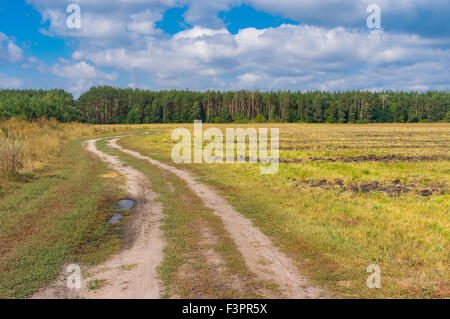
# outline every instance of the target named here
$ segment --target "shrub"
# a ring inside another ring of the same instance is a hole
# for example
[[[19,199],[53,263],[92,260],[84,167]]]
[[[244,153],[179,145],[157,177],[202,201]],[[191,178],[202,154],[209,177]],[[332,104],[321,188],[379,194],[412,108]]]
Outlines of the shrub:
[[[236,116],[233,120],[234,123],[238,123],[243,124],[250,123],[250,121],[247,117],[243,116]]]
[[[443,120],[443,122],[450,123],[450,111],[448,111],[445,116]]]
[[[267,121],[264,115],[261,114],[257,116],[256,117],[254,121],[257,123],[266,123]]]

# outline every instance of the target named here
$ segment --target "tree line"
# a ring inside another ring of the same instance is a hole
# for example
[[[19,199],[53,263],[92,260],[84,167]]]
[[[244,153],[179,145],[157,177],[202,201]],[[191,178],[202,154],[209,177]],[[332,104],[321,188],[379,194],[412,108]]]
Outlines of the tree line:
[[[76,102],[71,94],[59,89],[53,90],[0,90],[0,118],[7,118],[16,117],[29,120],[43,117],[54,118],[61,122],[65,122],[82,121]]]
[[[0,118],[17,117],[27,119],[33,119],[41,117],[54,118],[61,122],[75,121],[96,124],[186,123],[191,123],[198,118],[208,123],[251,122],[269,122],[292,123],[298,122],[313,123],[401,123],[450,121],[450,91],[407,92],[385,91],[381,92],[359,91],[333,92],[313,91],[303,92],[281,91],[207,91],[203,92],[184,90],[153,91],[127,88],[127,89],[103,86],[92,88],[75,100],[71,94],[62,90],[0,90]]]

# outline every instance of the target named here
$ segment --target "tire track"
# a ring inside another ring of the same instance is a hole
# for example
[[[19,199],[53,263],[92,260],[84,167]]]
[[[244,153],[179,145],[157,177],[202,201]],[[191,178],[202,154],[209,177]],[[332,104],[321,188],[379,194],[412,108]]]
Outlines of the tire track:
[[[165,245],[160,227],[163,216],[162,205],[154,200],[157,196],[149,187],[148,179],[145,175],[136,169],[124,164],[116,157],[102,152],[97,149],[95,144],[99,139],[87,141],[84,146],[89,151],[97,156],[108,165],[126,178],[126,189],[131,199],[135,200],[135,204],[132,224],[127,231],[127,237],[133,238],[127,242],[127,247],[102,264],[91,269],[83,277],[81,290],[75,292],[65,287],[66,280],[65,275],[56,286],[37,293],[32,297],[36,299],[61,298],[84,298],[107,299],[157,299],[161,297],[161,288],[157,273],[157,269],[163,258],[163,250]],[[89,291],[86,284],[88,280],[105,280],[105,287],[94,291]]]
[[[110,141],[109,146],[113,147],[136,158],[146,161],[155,166],[163,170],[169,171],[185,181],[189,187],[203,202],[205,206],[213,210],[221,218],[225,228],[235,243],[238,249],[241,253],[249,270],[254,273],[259,280],[277,283],[282,296],[279,297],[297,299],[306,299],[327,297],[326,293],[320,289],[309,285],[305,277],[301,275],[288,257],[272,244],[271,240],[253,225],[251,221],[240,214],[220,196],[216,192],[206,185],[196,181],[194,176],[187,172],[168,165],[134,151],[126,149],[117,144],[117,138]]]

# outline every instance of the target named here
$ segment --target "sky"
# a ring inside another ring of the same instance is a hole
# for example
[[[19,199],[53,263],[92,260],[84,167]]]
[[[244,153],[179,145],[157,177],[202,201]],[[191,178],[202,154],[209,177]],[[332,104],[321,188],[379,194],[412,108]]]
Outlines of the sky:
[[[339,91],[356,89],[373,91],[388,90],[450,90],[450,0],[174,0],[0,0],[0,88],[39,89],[63,88],[77,97],[92,86],[107,85],[156,90],[166,89],[217,90],[251,89],[266,90],[318,90]],[[366,11],[371,3],[380,7],[381,29],[368,28],[367,19],[373,13]],[[68,28],[67,20],[73,12],[66,12],[70,4],[77,4],[80,9],[80,28]]]

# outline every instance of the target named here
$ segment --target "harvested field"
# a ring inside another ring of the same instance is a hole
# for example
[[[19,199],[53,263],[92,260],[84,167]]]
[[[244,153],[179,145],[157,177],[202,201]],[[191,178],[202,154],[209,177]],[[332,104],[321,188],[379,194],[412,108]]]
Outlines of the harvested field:
[[[339,162],[343,162],[347,163],[354,162],[379,162],[388,163],[411,162],[436,161],[443,160],[450,160],[450,156],[441,155],[423,156],[407,156],[395,155],[385,155],[381,156],[373,155],[351,156],[343,157],[318,157],[311,157],[305,160],[299,159],[285,159],[281,158],[280,161],[282,163],[301,163],[307,161],[316,161]]]
[[[427,197],[436,194],[442,195],[449,192],[448,186],[444,184],[430,184],[425,186],[412,182],[408,184],[404,184],[399,180],[397,179],[391,182],[387,182],[381,183],[377,181],[374,181],[357,184],[351,182],[347,185],[344,184],[344,180],[340,179],[330,180],[324,179],[318,180],[310,179],[298,181],[294,178],[290,180],[296,187],[302,187],[321,188],[326,190],[335,189],[342,191],[350,191],[356,193],[383,192],[391,196],[398,196],[404,193],[414,192],[422,196]]]
[[[260,164],[181,164],[175,166],[192,172],[225,196],[237,211],[249,218],[291,258],[302,273],[308,275],[313,283],[343,297],[435,298],[447,296],[450,274],[448,265],[450,238],[450,124],[437,124],[325,125],[295,124],[239,125],[204,125],[204,129],[217,126],[224,132],[227,127],[241,128],[260,127],[280,129],[280,168],[277,174],[264,176],[260,174]],[[122,140],[121,145],[173,165],[170,155],[175,142],[170,139],[171,130],[180,126],[169,125],[149,131],[149,135]],[[379,265],[382,272],[382,289],[368,289],[366,268],[371,264]],[[188,129],[193,130],[192,125],[183,125]]]

